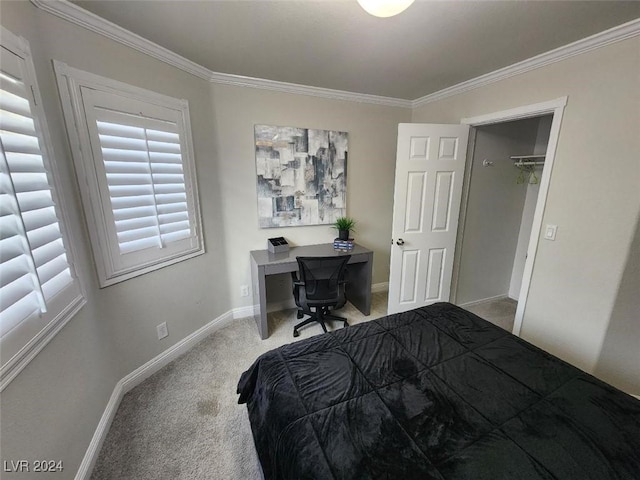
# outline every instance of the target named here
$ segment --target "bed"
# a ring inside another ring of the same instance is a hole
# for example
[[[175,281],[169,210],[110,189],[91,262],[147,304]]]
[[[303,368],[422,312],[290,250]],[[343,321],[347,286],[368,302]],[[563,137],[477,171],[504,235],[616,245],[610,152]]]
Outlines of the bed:
[[[239,403],[246,403],[257,453],[266,479],[512,479],[640,479],[640,401],[593,377],[459,307],[445,302],[389,316],[286,345],[261,355],[241,377],[238,385]]]

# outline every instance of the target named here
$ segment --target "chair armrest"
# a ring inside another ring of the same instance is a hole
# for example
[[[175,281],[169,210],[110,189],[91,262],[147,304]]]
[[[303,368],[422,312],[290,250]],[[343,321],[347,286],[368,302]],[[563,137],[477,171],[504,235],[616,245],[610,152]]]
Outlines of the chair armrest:
[[[298,278],[297,273],[297,272],[293,271],[295,272],[291,272],[292,284],[295,286],[304,286],[305,284]]]

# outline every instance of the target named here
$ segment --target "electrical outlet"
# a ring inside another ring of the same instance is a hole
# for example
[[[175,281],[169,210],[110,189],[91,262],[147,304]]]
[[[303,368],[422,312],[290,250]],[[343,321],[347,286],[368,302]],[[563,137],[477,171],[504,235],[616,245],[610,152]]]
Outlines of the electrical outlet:
[[[246,297],[249,296],[249,290],[248,285],[241,285],[240,288],[240,294],[242,297]]]
[[[158,325],[157,326],[157,331],[158,339],[162,339],[168,336],[168,331],[167,324],[168,323],[164,322]]]

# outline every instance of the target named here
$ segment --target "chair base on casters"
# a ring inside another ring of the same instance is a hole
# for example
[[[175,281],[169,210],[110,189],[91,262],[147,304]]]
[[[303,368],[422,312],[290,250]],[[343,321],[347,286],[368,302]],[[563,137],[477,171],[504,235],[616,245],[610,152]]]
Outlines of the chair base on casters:
[[[302,310],[298,310],[297,315],[298,319],[302,318],[305,314],[311,316],[293,327],[293,336],[298,338],[299,334],[298,328],[314,322],[319,322],[325,333],[328,331],[324,322],[327,320],[332,320],[344,322],[344,328],[349,326],[347,319],[339,316],[331,315],[330,316],[328,307],[317,307],[315,312],[306,312]]]

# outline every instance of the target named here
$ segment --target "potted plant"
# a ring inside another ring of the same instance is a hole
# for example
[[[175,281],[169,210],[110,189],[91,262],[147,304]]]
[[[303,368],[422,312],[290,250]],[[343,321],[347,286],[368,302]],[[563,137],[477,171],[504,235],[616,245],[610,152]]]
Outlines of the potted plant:
[[[354,219],[347,217],[338,217],[332,226],[339,231],[338,239],[342,240],[349,240],[349,231],[354,229],[356,223]]]

